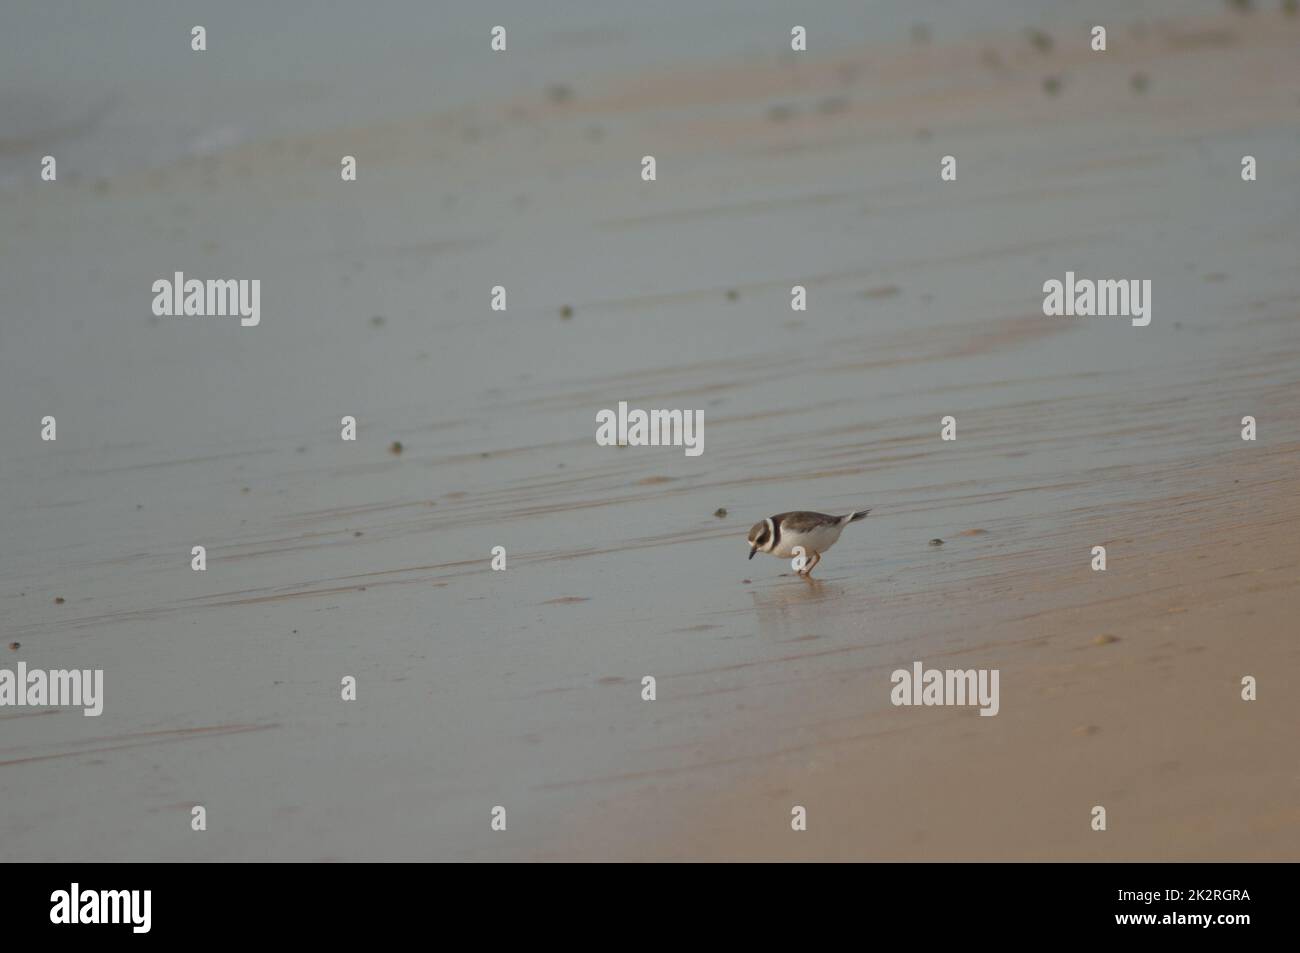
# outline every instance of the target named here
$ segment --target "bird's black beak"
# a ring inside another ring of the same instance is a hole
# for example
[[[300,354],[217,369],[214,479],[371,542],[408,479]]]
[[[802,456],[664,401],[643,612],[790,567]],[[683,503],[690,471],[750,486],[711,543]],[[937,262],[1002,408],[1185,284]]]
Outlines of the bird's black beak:
[[[751,547],[751,548],[748,559],[752,559],[757,551],[756,548]]]

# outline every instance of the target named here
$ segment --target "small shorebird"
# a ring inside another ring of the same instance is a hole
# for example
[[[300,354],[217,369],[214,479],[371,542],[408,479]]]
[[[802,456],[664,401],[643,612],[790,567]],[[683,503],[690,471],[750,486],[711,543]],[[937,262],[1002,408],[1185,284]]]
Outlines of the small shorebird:
[[[869,508],[840,516],[834,516],[815,512],[799,511],[778,514],[754,525],[749,532],[750,560],[758,551],[782,558],[793,557],[795,547],[801,547],[806,561],[804,569],[797,571],[807,577],[821,559],[821,555],[838,540],[844,527],[850,523],[864,518],[871,512]]]

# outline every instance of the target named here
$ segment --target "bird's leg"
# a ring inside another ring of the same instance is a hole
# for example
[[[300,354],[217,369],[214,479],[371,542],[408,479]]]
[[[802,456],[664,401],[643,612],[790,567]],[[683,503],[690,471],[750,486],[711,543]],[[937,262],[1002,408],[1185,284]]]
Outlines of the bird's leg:
[[[812,569],[819,563],[821,557],[819,552],[813,551],[812,555],[813,557],[812,562],[807,565],[803,571],[804,578],[811,578]]]

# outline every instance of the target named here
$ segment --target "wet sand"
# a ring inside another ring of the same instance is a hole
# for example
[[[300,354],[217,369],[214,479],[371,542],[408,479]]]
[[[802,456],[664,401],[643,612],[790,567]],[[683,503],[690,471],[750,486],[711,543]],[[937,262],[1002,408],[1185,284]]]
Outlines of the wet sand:
[[[1078,23],[1043,52],[1019,29],[841,49],[826,57],[740,56],[493,96],[463,109],[232,146],[206,158],[0,195],[0,250],[6,293],[0,324],[0,639],[7,664],[105,669],[105,713],[0,711],[0,859],[535,859],[540,858],[1295,859],[1300,852],[1295,763],[1298,426],[1289,410],[1300,396],[1298,19],[1280,14],[1161,16],[1112,28],[1110,52],[1091,55]],[[805,583],[774,559],[745,560],[748,525],[782,509],[848,510],[872,505]],[[1001,669],[1001,714],[890,707],[888,673],[911,662]],[[153,318],[149,285],[172,272],[263,279],[262,326],[243,330],[233,318]],[[1153,279],[1153,322],[1043,317],[1041,285],[1066,273]],[[705,452],[595,446],[594,414],[618,404],[704,410]],[[339,155],[359,155],[359,181],[339,183]],[[1241,154],[1259,157],[1260,182],[1240,181]],[[789,831],[790,805],[809,807],[809,831]],[[59,417],[58,443],[38,442],[43,415]],[[1088,830],[1091,805],[1108,806],[1109,831]],[[958,157],[957,182],[937,181],[943,154]],[[809,311],[790,311],[790,285],[808,287]],[[359,418],[359,441],[338,440],[343,414]],[[1259,677],[1259,701],[1238,699],[1243,674]],[[487,309],[494,284],[508,286],[509,311]],[[358,701],[339,701],[340,677],[358,677]],[[658,182],[638,179],[645,153],[658,156]],[[191,805],[207,806],[209,830],[190,831]],[[938,440],[943,415],[958,417],[958,441]],[[1259,440],[1240,440],[1242,415],[1259,418]],[[492,806],[508,808],[508,832],[489,830]],[[191,572],[189,547],[202,543],[210,568]],[[1088,569],[1096,544],[1109,548],[1107,573]],[[494,545],[509,552],[505,573],[488,569]],[[657,677],[658,700],[641,701],[642,676]]]

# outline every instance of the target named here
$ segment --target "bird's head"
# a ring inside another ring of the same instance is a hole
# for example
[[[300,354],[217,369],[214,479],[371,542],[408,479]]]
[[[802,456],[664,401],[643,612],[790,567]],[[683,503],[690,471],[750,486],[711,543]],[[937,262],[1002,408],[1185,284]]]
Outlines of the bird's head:
[[[750,547],[749,560],[758,552],[767,551],[773,537],[774,528],[770,518],[754,525],[749,532],[748,537]]]

